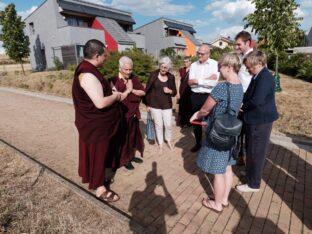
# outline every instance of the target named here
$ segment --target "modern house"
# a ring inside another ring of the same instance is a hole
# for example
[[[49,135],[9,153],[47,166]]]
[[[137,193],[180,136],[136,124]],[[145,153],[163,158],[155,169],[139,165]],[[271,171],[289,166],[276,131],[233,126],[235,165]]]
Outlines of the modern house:
[[[85,43],[90,39],[98,39],[107,45],[109,50],[114,51],[121,51],[135,46],[135,40],[138,40],[140,45],[143,46],[144,38],[137,36],[132,37],[128,32],[132,32],[135,22],[130,12],[118,10],[108,7],[79,0],[45,0],[39,7],[24,20],[26,25],[25,32],[29,37],[31,50],[30,59],[33,70],[42,70],[54,67],[54,60],[58,59],[65,67],[69,64],[73,64],[78,63],[83,56],[82,50]],[[143,47],[142,50],[146,49]]]
[[[145,44],[146,52],[155,56],[155,57],[159,57],[160,51],[167,48],[173,48],[177,55],[196,56],[197,47],[201,44],[195,39],[194,35],[196,32],[191,24],[186,23],[165,18],[160,18],[151,22],[139,27],[134,30],[134,33],[145,36]]]
[[[220,36],[213,41],[209,43],[211,44],[211,45],[215,47],[217,47],[223,49],[227,47],[233,47],[234,43],[234,41],[233,41],[229,38],[221,36]]]

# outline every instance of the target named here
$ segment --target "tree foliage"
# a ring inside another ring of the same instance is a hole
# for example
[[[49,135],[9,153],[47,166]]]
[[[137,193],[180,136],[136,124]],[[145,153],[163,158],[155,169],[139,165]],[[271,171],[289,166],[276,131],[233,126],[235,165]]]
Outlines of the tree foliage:
[[[118,66],[119,66],[118,62],[121,56],[127,56],[133,60],[133,74],[134,74],[139,77],[139,78],[142,82],[146,82],[150,74],[155,68],[156,63],[153,59],[153,57],[144,53],[140,50],[136,48],[132,49],[129,49],[125,51],[121,52],[111,52],[105,61],[104,66],[99,70],[108,78],[110,78],[118,75],[118,70],[119,72]]]
[[[25,24],[22,20],[20,16],[18,16],[15,9],[15,5],[12,3],[7,5],[4,11],[0,11],[0,23],[3,27],[2,26],[2,31],[3,35],[2,36],[3,46],[5,50],[7,55],[13,60],[21,64],[23,68],[23,58],[29,57],[29,38],[25,35],[23,30],[25,26]],[[22,73],[25,73],[24,68]]]
[[[224,49],[216,47],[215,49],[214,47],[211,51],[210,59],[211,58],[217,61],[221,58],[220,57],[225,53],[228,53],[234,50],[230,47],[225,47]]]
[[[290,48],[298,44],[301,35],[298,29],[300,25],[299,22],[303,19],[296,16],[295,12],[299,5],[293,0],[248,0],[255,4],[256,10],[252,13],[246,16],[244,19],[247,23],[244,28],[251,27],[253,32],[257,33],[259,37],[261,47],[267,48],[269,52],[275,55],[278,61],[278,54],[286,48]],[[278,70],[278,64],[276,61],[276,74]]]
[[[162,49],[160,51],[160,57],[164,57],[167,56],[171,58],[172,61],[175,57],[176,55],[176,53],[174,49],[175,48],[169,47],[168,48]]]

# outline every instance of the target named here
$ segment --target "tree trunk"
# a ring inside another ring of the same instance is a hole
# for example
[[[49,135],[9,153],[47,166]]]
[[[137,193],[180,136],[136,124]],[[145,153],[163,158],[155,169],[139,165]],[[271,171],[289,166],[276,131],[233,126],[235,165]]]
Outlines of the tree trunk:
[[[275,70],[275,75],[278,75],[278,53],[276,53],[276,57]]]
[[[26,75],[25,72],[23,64],[23,61],[21,61],[21,65],[23,74],[25,76]]]

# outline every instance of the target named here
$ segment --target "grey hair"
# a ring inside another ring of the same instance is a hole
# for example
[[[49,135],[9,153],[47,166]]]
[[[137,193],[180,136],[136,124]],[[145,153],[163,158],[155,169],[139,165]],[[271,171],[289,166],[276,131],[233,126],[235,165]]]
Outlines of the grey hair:
[[[125,66],[127,64],[131,65],[132,66],[133,66],[133,62],[132,59],[126,56],[122,56],[119,60],[119,68],[121,68]]]
[[[172,63],[171,59],[167,56],[165,57],[160,58],[158,62],[159,64],[160,67],[163,63],[170,71],[172,68]]]

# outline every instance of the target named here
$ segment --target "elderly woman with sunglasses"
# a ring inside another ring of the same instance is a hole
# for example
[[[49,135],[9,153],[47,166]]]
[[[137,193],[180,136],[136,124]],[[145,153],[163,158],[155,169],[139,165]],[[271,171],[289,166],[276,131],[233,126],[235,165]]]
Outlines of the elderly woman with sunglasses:
[[[218,64],[221,77],[226,82],[221,82],[216,85],[200,110],[194,113],[190,120],[200,119],[207,116],[208,128],[211,125],[215,115],[221,114],[226,112],[229,107],[237,115],[238,115],[243,98],[243,88],[238,77],[238,72],[240,68],[240,61],[237,55],[233,53],[229,53],[222,56]],[[220,213],[223,209],[223,207],[227,207],[229,203],[228,199],[231,188],[232,187],[233,175],[231,166],[236,163],[233,156],[232,150],[223,151],[219,150],[209,141],[207,141],[200,149],[197,160],[197,165],[205,172],[214,175],[213,187],[214,189],[214,196],[209,196],[202,200],[202,205],[215,212]]]
[[[161,154],[163,150],[164,134],[166,142],[171,150],[173,149],[172,142],[172,99],[177,93],[174,74],[169,73],[172,67],[172,63],[170,57],[164,57],[159,60],[159,67],[156,71],[152,72],[148,80],[145,91],[146,95],[145,103],[147,107],[147,111],[150,111],[153,119],[154,120],[156,136],[160,151]],[[163,128],[165,128],[165,134],[163,132]]]

